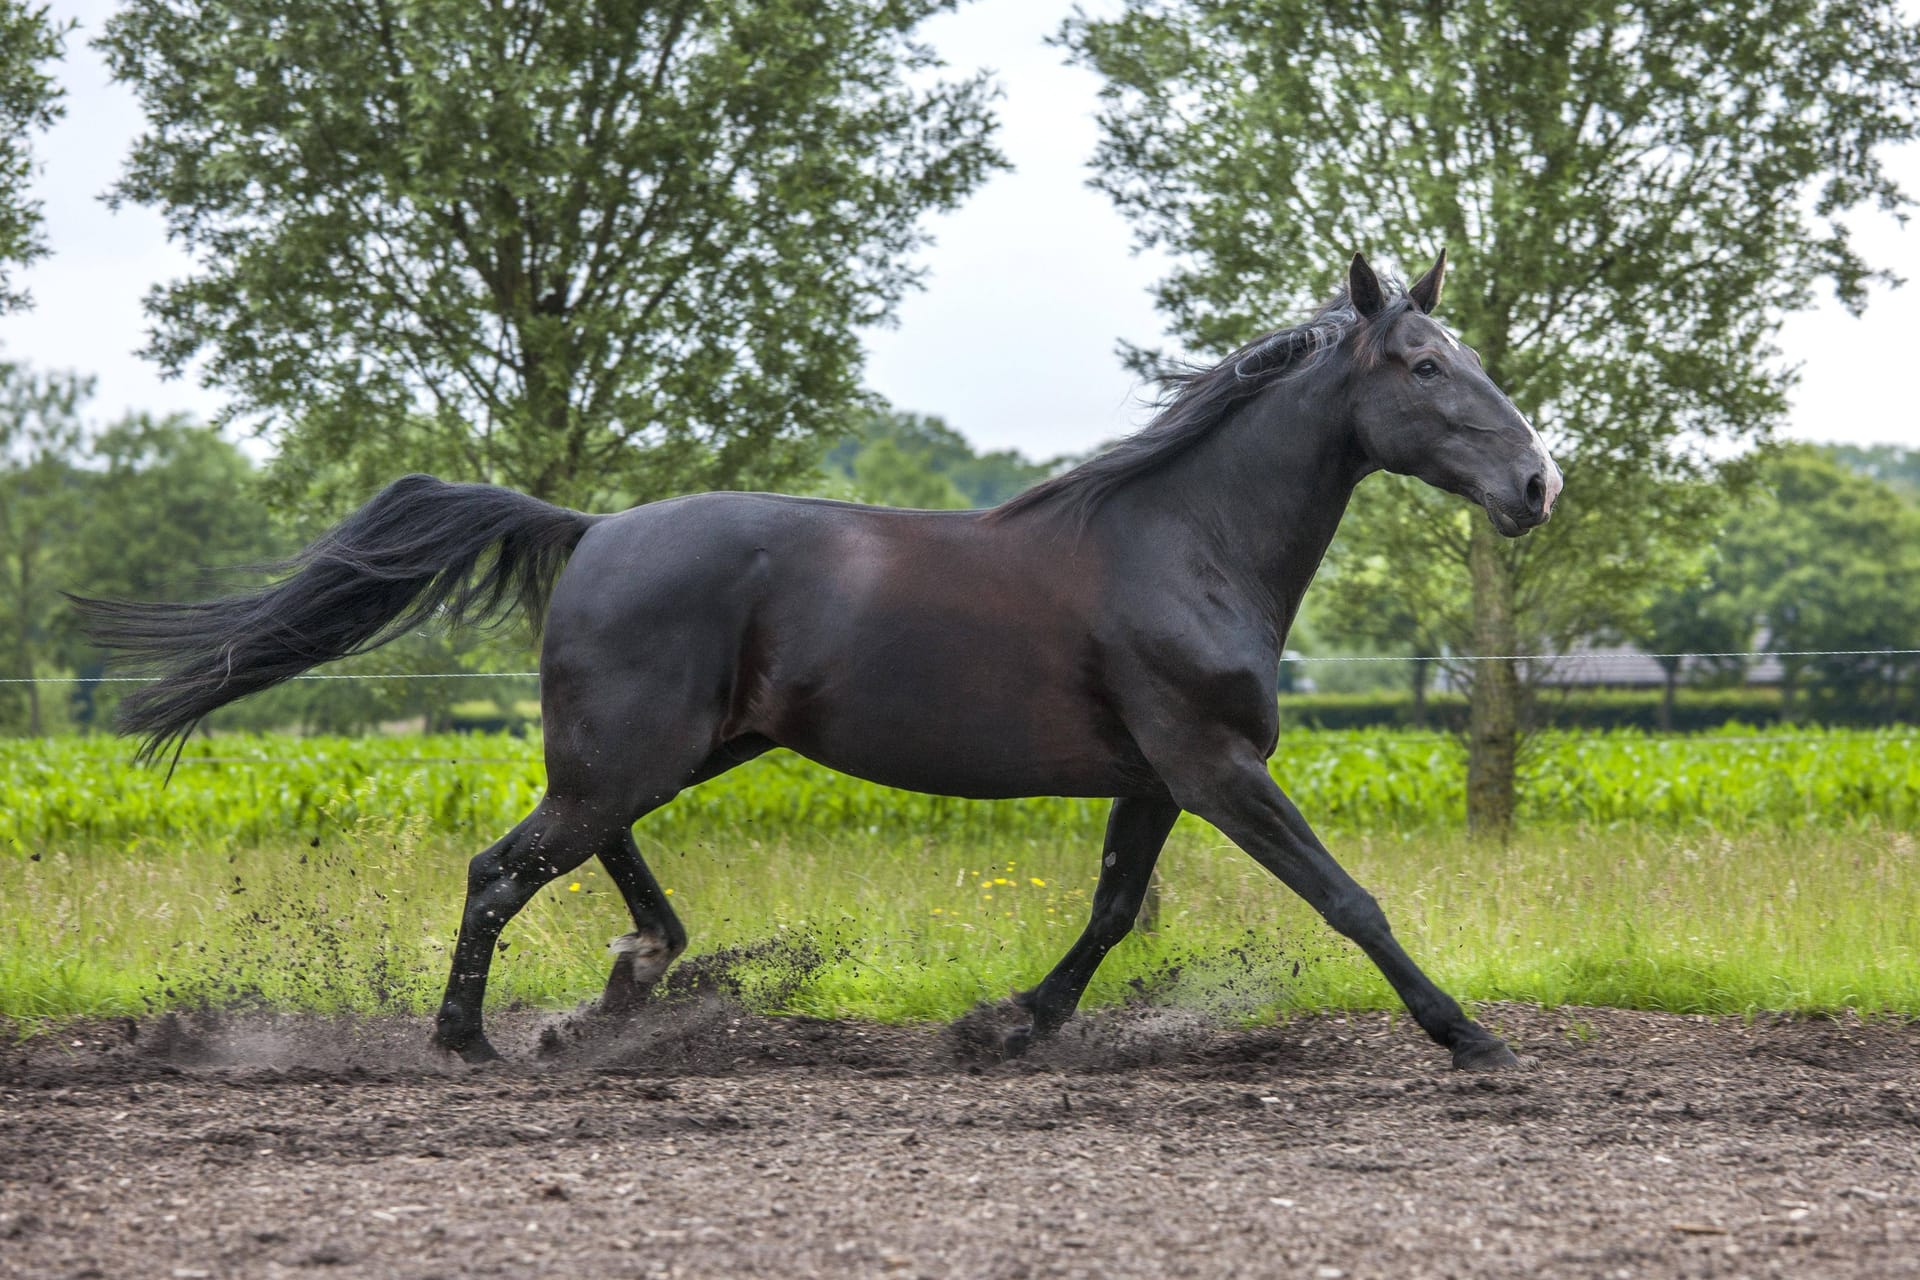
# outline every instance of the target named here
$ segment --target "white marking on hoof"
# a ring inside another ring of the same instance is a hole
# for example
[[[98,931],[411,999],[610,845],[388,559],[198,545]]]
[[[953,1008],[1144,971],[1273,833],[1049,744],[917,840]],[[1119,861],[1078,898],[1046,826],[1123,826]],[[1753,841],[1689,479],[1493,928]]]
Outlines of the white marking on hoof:
[[[631,932],[615,938],[607,945],[610,952],[630,958],[629,972],[634,985],[643,989],[650,988],[665,972],[677,955],[664,938],[654,933]]]

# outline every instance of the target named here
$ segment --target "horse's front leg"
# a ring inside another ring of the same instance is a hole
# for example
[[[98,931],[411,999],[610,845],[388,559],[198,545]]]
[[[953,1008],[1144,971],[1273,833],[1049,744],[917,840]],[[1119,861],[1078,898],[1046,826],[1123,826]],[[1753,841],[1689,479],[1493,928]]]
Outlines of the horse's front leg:
[[[1434,984],[1397,942],[1377,901],[1332,858],[1289,799],[1273,781],[1263,761],[1249,749],[1234,750],[1231,765],[1216,772],[1198,770],[1175,793],[1183,807],[1205,818],[1308,902],[1335,929],[1358,944],[1385,975],[1422,1029],[1450,1052],[1457,1069],[1484,1070],[1518,1067],[1519,1061],[1503,1041],[1467,1016],[1456,1001]]]
[[[1093,974],[1109,950],[1129,934],[1149,885],[1157,858],[1180,811],[1170,800],[1118,799],[1112,808],[1103,845],[1102,862],[1088,925],[1067,953],[1037,987],[1013,997],[1031,1016],[1031,1025],[1010,1030],[1001,1048],[1009,1058],[1025,1051],[1034,1039],[1051,1034],[1072,1016]]]

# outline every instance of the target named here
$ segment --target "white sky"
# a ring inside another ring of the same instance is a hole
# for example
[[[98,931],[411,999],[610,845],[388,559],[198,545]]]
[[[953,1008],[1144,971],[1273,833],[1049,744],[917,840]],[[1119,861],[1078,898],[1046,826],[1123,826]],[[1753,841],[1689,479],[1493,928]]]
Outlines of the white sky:
[[[1071,0],[979,0],[931,22],[925,32],[956,68],[991,67],[1003,87],[1001,145],[1017,168],[994,178],[959,210],[930,224],[938,242],[924,255],[927,288],[906,300],[897,328],[870,335],[868,383],[901,408],[941,415],[982,449],[1016,448],[1036,457],[1081,450],[1139,424],[1138,388],[1114,356],[1116,341],[1157,342],[1163,334],[1146,289],[1157,274],[1153,262],[1131,254],[1128,228],[1104,197],[1083,185],[1094,142],[1095,76],[1063,66],[1061,52],[1042,43],[1072,8]],[[99,198],[114,179],[141,117],[129,91],[109,83],[103,64],[87,44],[113,6],[106,0],[54,0],[53,12],[79,20],[64,66],[67,118],[36,146],[45,166],[38,185],[53,255],[20,276],[37,299],[34,311],[0,318],[0,358],[97,374],[96,412],[106,419],[131,409],[212,413],[220,396],[187,380],[167,382],[135,353],[145,342],[141,298],[151,286],[185,272],[187,258],[167,243],[158,214],[136,207],[111,214]],[[1805,439],[1920,445],[1920,412],[1905,365],[1920,330],[1920,226],[1902,231],[1885,217],[1862,215],[1855,224],[1867,260],[1915,279],[1906,289],[1878,292],[1860,321],[1830,302],[1788,321],[1781,340],[1788,359],[1803,371],[1789,433]],[[1908,191],[1920,191],[1920,148],[1908,148],[1893,159]],[[1096,13],[1116,7],[1109,0],[1084,5]]]

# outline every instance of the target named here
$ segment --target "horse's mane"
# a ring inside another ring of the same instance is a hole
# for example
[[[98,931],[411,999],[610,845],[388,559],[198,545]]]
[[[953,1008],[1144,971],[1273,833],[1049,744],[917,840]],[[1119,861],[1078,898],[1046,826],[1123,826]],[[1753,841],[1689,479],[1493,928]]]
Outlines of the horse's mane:
[[[1138,476],[1159,469],[1207,437],[1240,406],[1275,383],[1319,369],[1341,349],[1350,335],[1357,338],[1354,361],[1368,365],[1378,358],[1381,341],[1397,319],[1412,305],[1402,284],[1382,280],[1389,297],[1385,307],[1369,319],[1361,317],[1343,287],[1305,322],[1268,332],[1211,366],[1181,364],[1159,374],[1158,411],[1148,425],[1080,465],[1028,488],[989,512],[989,518],[997,519],[1039,507],[1064,507],[1082,522],[1115,491]]]

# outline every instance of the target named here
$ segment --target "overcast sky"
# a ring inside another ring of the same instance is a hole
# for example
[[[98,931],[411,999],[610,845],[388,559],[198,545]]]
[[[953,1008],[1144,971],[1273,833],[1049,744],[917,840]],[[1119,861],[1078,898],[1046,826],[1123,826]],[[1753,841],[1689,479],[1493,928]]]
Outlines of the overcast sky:
[[[1157,342],[1162,331],[1146,290],[1157,273],[1155,263],[1131,254],[1128,229],[1104,198],[1083,185],[1094,142],[1095,77],[1063,66],[1060,51],[1043,44],[1072,6],[1070,0],[978,0],[929,23],[925,33],[957,68],[991,67],[1003,87],[1001,142],[1016,170],[993,178],[958,211],[931,224],[938,242],[925,253],[926,288],[905,302],[898,327],[871,335],[869,384],[900,407],[941,415],[981,448],[1016,448],[1036,457],[1081,450],[1139,424],[1138,388],[1114,356],[1116,341]],[[0,358],[93,373],[100,379],[96,410],[105,419],[130,409],[212,413],[221,399],[188,381],[166,382],[134,353],[145,342],[141,299],[153,284],[185,273],[186,258],[167,244],[158,215],[135,207],[111,214],[100,201],[142,121],[129,92],[109,83],[102,62],[87,44],[113,6],[103,0],[54,0],[53,12],[80,21],[63,67],[68,116],[37,148],[45,163],[38,187],[53,255],[21,276],[38,303],[33,312],[0,318]],[[1916,279],[1910,287],[1876,293],[1864,319],[1854,320],[1832,302],[1788,321],[1780,345],[1802,372],[1789,433],[1806,439],[1920,445],[1920,410],[1906,366],[1920,331],[1920,227],[1903,231],[1883,216],[1858,218],[1858,242],[1870,261]],[[1920,147],[1893,157],[1907,190],[1920,192]],[[1098,13],[1115,5],[1094,0],[1083,6]]]

